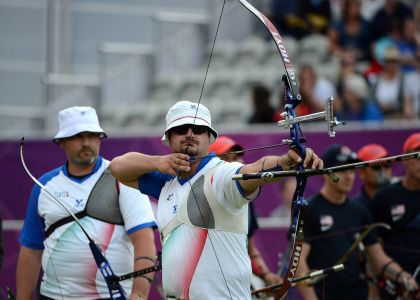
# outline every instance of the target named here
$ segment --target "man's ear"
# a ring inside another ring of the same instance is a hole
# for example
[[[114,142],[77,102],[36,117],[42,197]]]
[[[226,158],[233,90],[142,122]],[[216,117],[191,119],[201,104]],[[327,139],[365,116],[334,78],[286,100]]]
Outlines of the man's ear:
[[[59,139],[57,144],[58,144],[59,147],[63,149],[64,148],[63,141],[62,139]]]
[[[362,181],[364,180],[366,176],[366,172],[364,171],[367,169],[360,169],[359,172],[359,176]]]

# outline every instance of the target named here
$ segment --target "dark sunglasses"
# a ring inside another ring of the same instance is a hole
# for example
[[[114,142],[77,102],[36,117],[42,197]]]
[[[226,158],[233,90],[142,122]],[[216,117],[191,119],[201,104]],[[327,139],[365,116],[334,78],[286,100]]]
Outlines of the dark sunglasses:
[[[388,169],[392,167],[392,164],[390,163],[384,163],[386,164],[371,166],[371,169],[375,171],[379,171],[382,168]]]
[[[183,135],[187,134],[188,130],[191,128],[193,133],[197,135],[203,134],[207,132],[208,132],[208,128],[206,126],[202,126],[196,125],[187,124],[181,126],[175,127],[171,129],[171,133],[174,133],[178,135]]]

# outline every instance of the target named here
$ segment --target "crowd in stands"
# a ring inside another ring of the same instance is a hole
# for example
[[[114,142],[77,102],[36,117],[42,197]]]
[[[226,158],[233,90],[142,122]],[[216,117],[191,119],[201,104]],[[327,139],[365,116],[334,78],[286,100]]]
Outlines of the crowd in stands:
[[[321,34],[329,39],[329,56],[339,62],[339,70],[336,82],[323,77],[312,63],[303,63],[297,68],[302,95],[304,102],[299,109],[298,114],[304,114],[322,111],[329,96],[336,97],[335,110],[340,118],[347,120],[376,121],[386,119],[420,119],[420,2],[396,0],[323,0],[313,1],[309,0],[281,1],[272,1],[266,13],[281,34],[300,40],[310,35]],[[276,97],[269,88],[259,85],[252,90],[253,115],[249,119],[249,123],[262,123],[278,121],[279,117],[278,110],[283,111],[283,92]],[[277,98],[275,105],[267,99]]]

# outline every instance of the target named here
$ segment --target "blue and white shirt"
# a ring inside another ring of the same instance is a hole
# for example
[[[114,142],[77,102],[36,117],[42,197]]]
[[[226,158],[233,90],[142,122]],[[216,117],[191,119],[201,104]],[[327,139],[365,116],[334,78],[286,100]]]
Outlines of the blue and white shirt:
[[[42,266],[44,273],[41,285],[41,294],[54,299],[87,299],[109,298],[108,289],[91,253],[88,240],[76,222],[71,222],[58,227],[46,240],[44,230],[59,220],[68,216],[68,212],[62,207],[43,190],[35,184],[30,196],[24,224],[20,237],[20,243],[24,246],[32,249],[43,250],[42,259]],[[155,227],[156,224],[148,197],[129,187],[120,183],[119,204],[121,214],[124,220],[124,225],[117,225],[104,222],[87,216],[80,219],[80,223],[99,246],[107,258],[116,274],[125,274],[133,271],[134,248],[128,235],[146,227]],[[92,173],[80,180],[69,175],[66,164],[43,175],[39,180],[46,188],[53,195],[74,214],[84,210],[91,191],[102,174],[108,167],[109,161],[99,157]],[[131,292],[132,280],[120,282],[127,293]]]

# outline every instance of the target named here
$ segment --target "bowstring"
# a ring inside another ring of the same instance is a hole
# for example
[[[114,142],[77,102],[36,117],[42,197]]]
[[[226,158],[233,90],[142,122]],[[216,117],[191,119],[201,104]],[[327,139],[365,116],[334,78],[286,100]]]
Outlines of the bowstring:
[[[211,62],[213,53],[222,18],[226,2],[226,0],[224,0],[222,6],[217,25],[216,30],[212,44],[211,50],[209,55],[209,59],[207,64],[203,82],[200,93],[197,106],[194,117],[192,126],[194,126],[197,118],[198,111],[201,101],[204,90],[205,85]],[[226,287],[228,292],[231,299],[234,299],[230,290],[218,256],[213,242],[211,236],[211,231],[207,229],[209,241],[215,255],[216,260],[220,270]],[[188,179],[188,183],[198,209],[201,217],[204,221],[204,216],[202,212],[201,208],[197,200],[197,198],[191,183],[192,176]],[[190,141],[193,133],[192,128],[189,138]],[[188,144],[185,152],[188,154],[189,144]],[[209,134],[213,134],[210,131]]]
[[[51,261],[51,266],[57,283],[61,298],[62,299],[64,300],[64,297],[60,281],[53,260],[53,258],[51,250],[46,239],[45,231],[44,230],[40,218],[38,218],[37,217],[39,226],[45,241],[45,245],[48,252],[49,257],[49,261]],[[27,169],[26,164],[23,158],[23,137],[22,139],[20,149],[21,158],[25,172],[26,170],[30,171]],[[36,184],[35,180],[35,185],[37,185],[40,190],[40,191],[44,190],[39,186]],[[34,178],[31,173],[28,173],[29,176]],[[45,192],[48,197],[50,193]],[[65,205],[60,202],[60,206],[61,206]],[[66,208],[63,209],[67,210]]]

